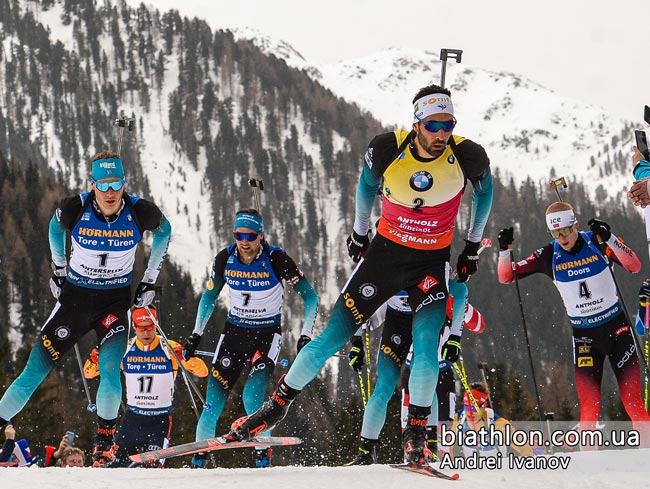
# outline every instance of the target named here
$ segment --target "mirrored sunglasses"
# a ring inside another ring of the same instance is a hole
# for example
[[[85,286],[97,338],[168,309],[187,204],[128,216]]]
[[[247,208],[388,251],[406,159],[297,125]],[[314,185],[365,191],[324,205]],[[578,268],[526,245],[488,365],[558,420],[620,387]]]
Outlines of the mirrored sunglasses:
[[[445,132],[450,132],[455,126],[457,121],[454,117],[452,120],[446,121],[427,121],[420,119],[416,114],[415,117],[419,122],[419,123],[423,124],[426,130],[433,133],[437,132],[442,129]]]
[[[92,180],[96,188],[101,192],[107,192],[110,188],[116,192],[122,188],[124,184],[124,180],[120,180],[108,182],[100,182]]]
[[[560,237],[568,237],[571,233],[573,229],[573,226],[568,226],[570,227],[565,227],[557,229],[551,230],[549,230],[549,233],[553,239],[557,239]]]
[[[250,242],[255,241],[258,237],[258,233],[252,232],[234,232],[233,235],[236,241],[246,241]]]

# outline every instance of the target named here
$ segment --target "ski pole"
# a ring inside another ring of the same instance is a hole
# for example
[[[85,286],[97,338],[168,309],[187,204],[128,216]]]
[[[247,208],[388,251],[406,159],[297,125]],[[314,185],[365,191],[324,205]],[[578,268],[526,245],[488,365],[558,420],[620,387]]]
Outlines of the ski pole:
[[[77,342],[74,347],[77,360],[83,384],[84,391],[88,401],[87,411],[93,413],[97,411],[97,407],[95,403],[93,403],[90,395],[89,388],[87,381],[84,374],[83,367],[83,363]]]
[[[366,398],[369,400],[372,391],[371,380],[371,354],[370,350],[371,346],[369,324],[365,323],[363,327],[365,344],[365,350],[366,362],[365,366],[366,374]]]
[[[646,359],[650,357],[650,317],[649,319],[650,311],[650,302],[646,302],[645,321],[644,327],[645,331],[645,343],[644,347]],[[648,411],[649,397],[649,383],[648,368],[645,372],[644,393],[644,406],[646,411]]]
[[[485,362],[479,362],[478,365],[479,370],[481,371],[482,379],[487,388],[488,392],[488,400],[490,407],[494,407],[493,403],[492,403],[489,385],[487,379],[486,373],[487,367],[487,363]]]
[[[190,397],[191,401],[197,420],[201,417],[191,388],[188,382],[188,378],[184,371],[181,369],[182,376]],[[155,297],[155,301],[158,311],[159,318],[162,317],[161,300],[163,290],[162,286],[156,286],[155,289],[156,293]],[[167,342],[168,349],[171,349],[171,345]],[[150,312],[148,311],[150,316],[151,316]]]
[[[149,307],[145,305],[145,309],[155,324],[156,328],[164,342],[164,346],[169,349],[177,361],[178,365],[181,370],[184,379],[188,385],[201,402],[204,409],[208,410],[212,407],[205,400],[198,387],[188,375],[188,371],[181,361],[183,361],[178,355],[175,349],[171,347],[169,341],[159,323],[151,312]]]
[[[554,419],[554,412],[545,412],[544,417],[546,421],[547,434],[548,440],[551,440],[551,427],[550,423],[555,420]],[[546,451],[547,453],[552,454],[554,453],[553,447],[553,443],[549,443],[548,447]]]
[[[521,294],[519,284],[516,268],[516,263],[514,257],[513,249],[510,247],[509,251],[510,253],[511,264],[515,283],[522,323],[524,331],[530,366],[535,389],[537,404],[537,410],[541,422],[543,422],[541,397],[540,396],[533,363],[526,322]]]
[[[359,370],[358,373],[360,388],[362,396],[362,400],[364,409],[365,409],[368,400],[364,383],[364,379],[361,370]]]
[[[460,360],[452,364],[461,381],[466,392],[467,392],[473,407],[475,408],[476,412],[480,412],[479,409],[478,403],[471,392],[471,390],[467,378],[465,370],[459,366]]]

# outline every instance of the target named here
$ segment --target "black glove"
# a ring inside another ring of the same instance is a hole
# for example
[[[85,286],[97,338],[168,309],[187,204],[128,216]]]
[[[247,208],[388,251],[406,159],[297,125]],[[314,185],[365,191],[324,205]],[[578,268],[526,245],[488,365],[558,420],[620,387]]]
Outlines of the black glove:
[[[65,282],[67,273],[66,266],[58,266],[54,263],[51,263],[51,267],[53,271],[52,275],[49,282],[51,292],[54,298],[58,300],[59,299],[62,287]]]
[[[610,225],[605,222],[601,220],[592,218],[587,223],[590,228],[590,230],[594,236],[598,236],[602,242],[607,242],[611,236],[611,229]]]
[[[643,283],[639,290],[639,307],[645,308],[647,303],[650,302],[650,279],[646,279]]]
[[[456,335],[450,335],[448,339],[444,345],[442,351],[442,355],[444,359],[450,361],[448,362],[454,363],[458,361],[461,351],[460,336]]]
[[[301,335],[297,343],[297,353],[300,353],[301,349],[308,343],[312,340],[311,339],[310,337],[306,335]]]
[[[356,372],[359,372],[365,363],[364,357],[365,355],[362,338],[358,336],[354,336],[351,341],[352,346],[348,354],[349,364]]]
[[[359,235],[353,230],[351,234],[346,241],[349,255],[355,263],[358,263],[365,252],[368,248],[370,243],[369,235],[361,236]]]
[[[473,242],[465,240],[466,245],[458,257],[456,268],[458,276],[457,282],[462,283],[466,282],[472,274],[477,273],[479,257],[478,253],[481,243],[479,242]]]
[[[183,357],[187,360],[195,356],[195,352],[201,341],[202,335],[196,333],[192,333],[187,340],[184,345],[183,353]]]
[[[499,248],[501,251],[508,250],[510,246],[514,240],[514,231],[512,226],[508,228],[504,228],[500,230],[498,236]]]

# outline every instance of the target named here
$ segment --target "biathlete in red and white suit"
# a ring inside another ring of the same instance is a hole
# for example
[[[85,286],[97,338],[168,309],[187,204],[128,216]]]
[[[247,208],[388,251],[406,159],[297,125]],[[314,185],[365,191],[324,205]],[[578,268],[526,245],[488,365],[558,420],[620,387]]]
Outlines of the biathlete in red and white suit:
[[[562,298],[573,329],[574,363],[577,390],[580,403],[581,429],[594,429],[600,413],[601,383],[605,357],[609,360],[616,377],[622,401],[629,416],[637,429],[641,428],[638,422],[650,420],[644,408],[640,392],[640,380],[639,361],[631,327],[626,319],[609,264],[609,260],[620,265],[630,273],[640,272],[641,264],[636,254],[612,233],[608,224],[598,219],[589,220],[590,232],[579,232],[572,206],[565,202],[555,202],[546,209],[546,220],[549,231],[554,240],[515,265],[517,277],[523,278],[535,273],[543,273],[553,280]],[[498,278],[501,283],[512,283],[514,276],[509,250],[513,241],[513,227],[499,232],[500,253],[498,263]]]

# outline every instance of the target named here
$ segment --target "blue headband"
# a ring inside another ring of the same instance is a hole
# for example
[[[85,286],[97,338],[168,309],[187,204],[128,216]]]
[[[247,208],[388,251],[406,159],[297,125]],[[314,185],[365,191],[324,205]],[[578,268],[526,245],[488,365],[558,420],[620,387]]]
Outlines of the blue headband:
[[[122,161],[117,158],[103,158],[92,162],[92,168],[91,175],[94,181],[100,181],[106,179],[124,179],[124,171]]]
[[[233,230],[239,228],[248,228],[258,233],[264,233],[263,225],[263,221],[261,216],[245,212],[241,212],[236,215]]]

